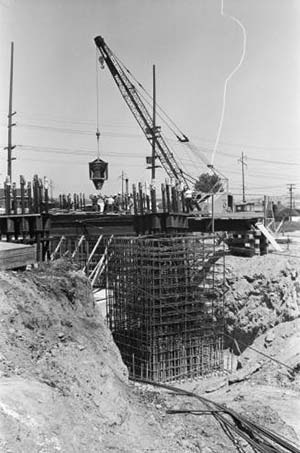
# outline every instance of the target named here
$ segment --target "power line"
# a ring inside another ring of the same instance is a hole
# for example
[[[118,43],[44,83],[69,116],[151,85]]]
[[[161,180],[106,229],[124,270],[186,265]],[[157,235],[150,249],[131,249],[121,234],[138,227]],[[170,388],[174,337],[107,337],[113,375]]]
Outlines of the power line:
[[[92,136],[95,133],[91,130],[84,130],[76,128],[62,127],[55,126],[51,125],[37,124],[30,124],[26,122],[18,122],[17,126],[22,128],[24,127],[51,130],[63,133],[86,135]],[[274,160],[251,157],[248,156],[248,160],[251,161],[266,163],[275,165],[294,166],[300,166],[300,162],[290,162],[278,160]],[[107,137],[122,138],[139,138],[139,139],[143,138],[143,134],[138,134],[110,132],[106,131],[108,132],[103,132],[103,136]],[[208,148],[201,146],[195,146],[194,144],[193,149],[194,154],[200,153],[199,157],[201,159],[201,153],[211,154],[212,150]],[[237,157],[236,154],[230,153],[223,151],[219,150],[218,155],[235,158]],[[171,138],[169,138],[168,141],[181,145],[178,142]],[[248,145],[244,144],[243,147],[248,149]],[[109,127],[120,127],[118,126],[106,126]],[[260,148],[265,150],[268,148]]]
[[[279,151],[295,151],[300,150],[300,146],[291,147],[287,147],[283,146],[279,147],[266,146],[253,144],[241,143],[237,143],[220,141],[220,144],[227,146],[239,147],[239,148],[243,147],[244,148],[250,148],[262,150]],[[193,139],[202,141],[206,143],[213,144],[213,140],[204,138],[205,137],[194,136]]]
[[[49,147],[34,145],[18,145],[19,148],[27,151],[40,152],[42,150],[56,154],[68,155],[72,155],[74,158],[78,155],[85,156],[87,157],[93,153],[93,150],[89,149],[72,149],[56,147]],[[103,153],[103,155],[110,156],[116,156],[131,157],[139,159],[139,158],[143,159],[145,157],[141,154],[138,154],[122,152],[118,153],[119,152],[109,152],[107,153]]]
[[[41,114],[39,117],[33,116],[22,116],[22,112],[18,111],[19,116],[23,122],[44,123],[55,123],[65,125],[73,125],[88,126],[92,127],[95,125],[95,121],[89,120],[85,121],[73,120],[61,118],[57,118],[46,116]],[[127,128],[137,129],[136,125],[114,120],[109,121],[111,122],[103,122],[103,125],[110,128],[124,128],[129,129]],[[2,112],[5,113],[7,112]]]
[[[266,159],[257,158],[248,156],[248,160],[266,163],[271,164],[285,165],[296,166],[300,166],[300,162],[291,162]],[[195,146],[193,146],[195,152],[205,153],[210,154],[212,153],[212,149],[206,147],[193,145]],[[237,158],[236,154],[225,152],[227,151],[222,151],[218,150],[218,154],[228,157]],[[248,146],[244,144],[244,145],[241,146],[244,148],[248,148]],[[174,139],[169,139],[170,141],[174,141]],[[264,148],[265,151],[268,148]]]
[[[17,126],[22,128],[24,127],[41,129],[48,130],[52,130],[58,132],[69,134],[77,134],[85,136],[94,136],[95,133],[91,130],[85,130],[66,128],[51,126],[23,123],[18,123]],[[123,138],[140,138],[138,139],[144,138],[142,134],[138,135],[139,134],[129,134],[121,133],[121,134],[114,132],[106,132],[101,135],[108,137]]]
[[[221,144],[225,146],[240,147],[248,149],[253,148],[253,149],[266,150],[289,151],[296,151],[300,150],[300,146],[290,147],[283,146],[279,147],[266,146],[253,144],[228,142],[220,141],[220,145]],[[90,120],[86,121],[82,121],[77,120],[71,121],[62,117],[54,117],[42,114],[39,114],[39,117],[31,116],[25,117],[25,121],[39,121],[43,118],[48,121],[56,122],[60,123],[77,124],[87,125],[94,126],[94,121]],[[127,123],[115,121],[115,124],[107,123],[102,124],[107,127],[118,128],[122,127],[129,128],[137,128],[130,123]],[[248,158],[266,163],[273,162],[280,164],[295,165],[300,165],[300,163],[288,163],[284,161],[276,161],[258,158]],[[213,140],[208,139],[203,137],[195,136],[194,135],[193,140],[198,140],[202,141],[206,143],[213,143]],[[28,114],[26,112],[18,111],[18,112],[22,119],[22,113]],[[236,155],[227,153],[225,154],[229,156],[236,157]],[[206,151],[213,152],[211,147],[206,149]],[[7,112],[1,111],[2,114]]]
[[[38,152],[42,151],[57,154],[68,155],[72,155],[74,158],[78,155],[92,156],[93,150],[91,149],[83,149],[85,148],[72,149],[61,147],[44,146],[32,145],[25,145],[17,144],[20,149]],[[110,157],[116,156],[125,157],[140,158],[144,158],[144,154],[140,154],[121,152],[117,152],[114,151],[110,152],[104,153],[105,156]],[[258,174],[256,170],[253,176],[250,172],[248,175],[249,182],[254,179],[260,180],[267,177],[272,177],[272,174],[268,173]],[[237,175],[241,173],[230,168],[228,169],[221,167],[223,171],[231,175]],[[281,179],[286,181],[291,175],[282,175],[274,174],[273,177],[275,180]],[[190,164],[194,168],[196,168],[194,160],[189,161],[189,159],[182,158],[183,161]]]
[[[70,164],[70,161],[68,160],[54,160],[56,161],[49,159],[34,159],[26,157],[25,156],[24,161],[38,162],[41,164],[45,163],[50,164],[57,165],[64,164],[62,163]],[[139,168],[144,167],[144,162],[140,162],[139,164],[137,163],[138,164],[127,163],[127,167],[135,167]],[[87,165],[86,161],[78,162],[79,161],[74,161],[73,160],[72,165],[82,166],[86,166]]]

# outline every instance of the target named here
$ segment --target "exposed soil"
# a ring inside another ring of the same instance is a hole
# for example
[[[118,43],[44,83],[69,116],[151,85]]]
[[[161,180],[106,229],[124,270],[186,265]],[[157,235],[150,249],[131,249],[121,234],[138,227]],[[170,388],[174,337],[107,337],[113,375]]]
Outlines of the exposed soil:
[[[1,364],[0,395],[0,451],[22,452],[94,452],[114,450],[122,452],[150,450],[157,440],[156,427],[148,422],[146,411],[133,392],[129,392],[127,371],[121,360],[119,352],[95,307],[89,284],[81,272],[69,271],[57,264],[42,271],[22,273],[2,273],[0,279]]]
[[[1,324],[0,345],[0,451],[8,453],[63,452],[179,452],[201,451],[201,437],[197,431],[198,427],[181,418],[174,424],[174,419],[165,416],[166,406],[181,404],[172,396],[170,404],[167,398],[129,383],[126,369],[109,332],[94,302],[88,281],[82,273],[71,268],[63,262],[57,262],[50,266],[46,266],[42,269],[23,273],[8,272],[0,274],[0,320]],[[215,427],[212,420],[207,426],[207,436],[211,436],[211,443],[231,446],[225,436],[213,436]]]
[[[255,256],[250,259],[231,256],[226,257],[226,281],[228,291],[226,295],[225,310],[226,329],[228,334],[238,340],[242,351],[247,345],[252,343],[255,338],[269,329],[281,323],[293,320],[299,317],[300,313],[300,259],[295,257],[283,256],[276,254],[270,254],[263,256]]]
[[[236,452],[234,446],[211,416],[166,414],[166,409],[199,408],[199,402],[187,397],[175,395],[146,386],[129,382],[126,368],[96,305],[88,282],[82,273],[62,260],[39,269],[22,273],[2,272],[0,278],[0,450],[7,453],[64,452],[190,452],[212,453]],[[267,357],[247,348],[239,358],[239,369],[234,374],[217,376],[179,384],[234,408],[275,431],[295,441],[300,438],[300,404],[299,383],[300,364],[299,273],[300,261],[272,255],[262,257],[246,258],[228,257],[227,262],[227,281],[229,289],[226,306],[226,317],[229,325],[228,332],[242,344],[250,344],[257,350],[266,353]],[[270,356],[279,361],[272,362]]]

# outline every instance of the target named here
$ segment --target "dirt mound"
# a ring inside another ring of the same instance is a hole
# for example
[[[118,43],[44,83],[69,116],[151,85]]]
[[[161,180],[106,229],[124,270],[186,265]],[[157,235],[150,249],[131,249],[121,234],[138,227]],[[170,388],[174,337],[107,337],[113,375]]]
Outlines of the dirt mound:
[[[295,319],[300,316],[300,260],[287,257],[269,254],[264,256],[256,256],[250,259],[230,256],[226,257],[226,279],[228,291],[226,296],[225,309],[225,321],[227,332],[238,340],[242,349],[247,345],[252,343],[255,337],[278,324]]]
[[[164,451],[164,438],[156,421],[149,423],[149,415],[137,396],[129,390],[127,372],[112,338],[95,306],[90,286],[84,275],[65,264],[59,262],[40,270],[23,273],[0,273],[0,320],[1,324],[0,347],[0,451],[9,453],[60,452],[95,452],[112,450],[121,452],[172,451],[169,440]]]

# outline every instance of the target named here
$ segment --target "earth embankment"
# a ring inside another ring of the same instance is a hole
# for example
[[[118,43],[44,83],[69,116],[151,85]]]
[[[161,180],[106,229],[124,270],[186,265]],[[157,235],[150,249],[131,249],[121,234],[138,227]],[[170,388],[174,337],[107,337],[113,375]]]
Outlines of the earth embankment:
[[[31,272],[1,272],[0,277],[0,428],[0,451],[9,453],[62,452],[96,452],[103,451],[140,452],[156,446],[164,451],[164,441],[157,423],[149,423],[149,414],[137,396],[129,388],[127,370],[122,361],[118,350],[94,302],[89,282],[82,273],[61,262]]]

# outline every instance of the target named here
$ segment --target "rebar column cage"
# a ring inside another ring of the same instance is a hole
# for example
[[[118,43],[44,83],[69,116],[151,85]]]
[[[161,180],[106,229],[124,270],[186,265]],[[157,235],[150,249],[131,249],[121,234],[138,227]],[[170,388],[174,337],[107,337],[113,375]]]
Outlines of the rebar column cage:
[[[222,245],[218,245],[216,236],[190,235],[179,236],[114,237],[109,247],[107,266],[107,322],[131,376],[163,382],[201,376],[223,368],[223,336],[224,318],[223,314],[224,296],[224,249]]]

